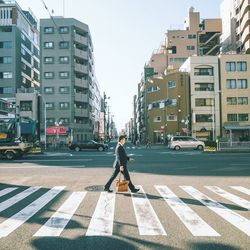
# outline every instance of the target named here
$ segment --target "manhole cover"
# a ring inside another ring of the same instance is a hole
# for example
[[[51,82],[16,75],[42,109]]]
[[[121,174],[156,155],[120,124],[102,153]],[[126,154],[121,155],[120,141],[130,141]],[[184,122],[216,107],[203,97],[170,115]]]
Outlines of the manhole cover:
[[[89,186],[85,188],[86,191],[95,192],[99,192],[104,190],[104,186],[102,185],[92,185],[94,186]]]

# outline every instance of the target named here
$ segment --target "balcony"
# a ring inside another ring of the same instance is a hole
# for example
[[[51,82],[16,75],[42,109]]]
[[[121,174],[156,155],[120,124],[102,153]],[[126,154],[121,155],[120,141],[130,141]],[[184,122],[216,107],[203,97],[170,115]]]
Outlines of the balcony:
[[[241,40],[242,43],[246,43],[248,39],[249,41],[250,37],[249,39],[250,30],[250,26],[246,27],[242,35]]]
[[[88,88],[88,81],[87,80],[83,80],[79,78],[75,78],[75,86],[82,88]]]
[[[89,52],[85,51],[75,48],[75,56],[76,56],[80,58],[86,59],[87,61],[88,57],[88,53]]]
[[[79,93],[75,93],[75,101],[84,102],[88,102],[88,95],[87,94]]]
[[[88,40],[87,37],[82,36],[78,34],[75,34],[75,38],[74,38],[76,42],[80,43],[81,44],[87,45],[88,44]]]
[[[89,117],[89,111],[86,109],[79,108],[75,108],[74,112],[75,114],[73,115],[80,117]]]
[[[88,74],[88,66],[76,63],[75,64],[75,71],[80,72],[86,74]]]

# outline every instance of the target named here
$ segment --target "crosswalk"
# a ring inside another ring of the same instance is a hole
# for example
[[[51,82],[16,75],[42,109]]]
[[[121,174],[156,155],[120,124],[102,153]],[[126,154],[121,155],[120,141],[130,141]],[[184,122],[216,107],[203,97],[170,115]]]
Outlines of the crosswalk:
[[[161,203],[161,210],[165,211],[169,207],[193,237],[221,237],[222,233],[210,225],[211,221],[211,217],[207,218],[203,218],[205,213],[200,214],[192,208],[183,196],[179,197],[174,193],[177,192],[183,192],[194,200],[193,204],[201,203],[203,211],[210,211],[218,216],[227,223],[235,228],[245,235],[250,236],[250,221],[249,219],[250,203],[247,199],[250,194],[250,188],[241,186],[233,186],[221,188],[217,186],[206,186],[202,187],[202,192],[196,187],[183,185],[175,187],[175,192],[173,192],[167,185],[154,185],[152,188]],[[34,186],[19,192],[19,187],[8,187],[0,190],[0,239],[8,236],[26,223],[39,212],[48,210],[50,205],[53,200],[66,189],[66,186],[56,186],[47,190],[46,192],[40,195],[39,191],[43,188],[39,186]],[[144,187],[140,186],[140,192],[135,194],[126,193],[133,209],[131,216],[135,218],[138,235],[153,236],[168,236],[169,230],[164,223],[165,218],[161,216],[157,215],[153,202],[150,197],[151,195],[144,191]],[[81,204],[84,206],[86,198],[92,192],[82,191],[75,191],[70,193],[67,199],[62,198],[56,210],[35,233],[33,231],[33,237],[57,237],[61,235],[76,212],[79,208]],[[115,221],[115,214],[118,208],[116,205],[117,193],[100,192],[93,212],[88,226],[84,236],[111,236],[116,234],[113,228]],[[3,216],[3,212],[18,207],[18,203],[31,197],[28,205],[8,218]],[[231,203],[235,204],[241,208],[239,212],[235,212]],[[229,201],[228,206],[221,202],[221,199]],[[210,198],[211,195],[216,198]],[[39,193],[40,196],[34,195]],[[241,195],[245,196],[242,199]],[[171,218],[166,219],[171,220]]]

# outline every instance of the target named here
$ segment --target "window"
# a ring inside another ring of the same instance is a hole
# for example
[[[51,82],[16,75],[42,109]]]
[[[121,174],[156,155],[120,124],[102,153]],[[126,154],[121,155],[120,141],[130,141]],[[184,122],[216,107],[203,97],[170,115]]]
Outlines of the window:
[[[205,67],[203,68],[195,68],[194,71],[194,75],[205,76],[211,76],[215,75],[213,73],[213,68],[211,67],[205,68]]]
[[[175,115],[167,115],[167,121],[177,121],[177,116]]]
[[[170,58],[170,60],[169,58],[170,62],[184,62],[188,59],[186,58]]]
[[[54,27],[44,27],[44,33],[46,34],[50,34],[54,33]]]
[[[7,64],[11,64],[12,62],[12,57],[10,56],[6,56],[4,57],[0,57],[0,63]]]
[[[24,48],[21,48],[21,53],[24,57],[26,54],[26,52]]]
[[[47,102],[46,104],[46,108],[50,110],[54,109],[54,103],[52,102]]]
[[[69,42],[62,41],[60,42],[59,43],[59,48],[61,49],[65,49],[69,48]]]
[[[157,92],[159,90],[158,86],[151,86],[153,87],[149,87],[147,90],[148,93]]]
[[[60,118],[60,121],[64,124],[69,124],[70,120],[69,118]]]
[[[237,88],[240,89],[246,89],[248,84],[247,83],[247,79],[238,79],[237,82]]]
[[[44,63],[49,64],[53,64],[54,62],[54,57],[44,57]]]
[[[11,87],[4,87],[3,90],[3,94],[10,94],[14,93],[13,88]]]
[[[226,71],[236,71],[236,63],[234,62],[226,62]]]
[[[240,114],[238,115],[239,121],[248,121],[248,114]]]
[[[237,105],[237,97],[227,97],[227,105]]]
[[[195,104],[197,107],[200,106],[213,106],[214,99],[212,98],[199,98],[195,99]]]
[[[188,34],[188,39],[196,39],[196,34]]]
[[[44,78],[49,79],[54,78],[54,72],[44,72]]]
[[[226,81],[226,85],[227,89],[236,89],[236,80],[234,79],[227,79]]]
[[[62,109],[69,109],[69,102],[60,102],[59,104],[59,108]]]
[[[212,116],[211,114],[198,114],[200,115],[196,115],[196,120],[197,124],[199,122],[212,122],[213,121]]]
[[[12,42],[10,41],[2,41],[4,42],[0,42],[0,48],[12,48]]]
[[[26,39],[25,35],[22,33],[21,32],[21,37],[24,42]]]
[[[169,104],[165,104],[167,107],[167,105],[176,106],[177,104],[177,99],[169,99],[165,102]]]
[[[54,93],[54,88],[52,87],[45,87],[44,90],[45,95],[46,94],[50,94]]]
[[[69,33],[69,27],[61,26],[63,27],[59,27],[59,33],[63,34],[68,33]]]
[[[189,50],[195,50],[195,46],[191,45],[190,45],[186,47],[188,51]]]
[[[228,114],[227,117],[227,121],[237,121],[237,114]]]
[[[238,63],[237,61],[237,71],[247,71],[247,62],[243,61],[239,61]]]
[[[13,78],[13,73],[11,72],[0,72],[0,79],[9,79]]]
[[[60,87],[59,90],[60,93],[69,93],[69,87]]]
[[[238,104],[241,105],[248,105],[248,97],[238,97]]]
[[[60,58],[59,56],[59,62],[61,63],[65,63],[63,64],[69,63],[69,57],[67,56],[61,56]]]
[[[45,49],[50,48],[54,48],[54,42],[44,42],[44,48],[47,48]]]
[[[54,125],[55,123],[55,118],[47,118],[46,121],[47,124]]]
[[[69,78],[69,72],[59,72],[59,77],[62,78]]]
[[[32,101],[20,101],[20,111],[32,111]]]
[[[172,81],[168,81],[168,88],[175,88],[176,87],[176,83]]]
[[[155,117],[154,116],[153,122],[161,122],[161,117],[159,116]]]
[[[214,91],[214,83],[195,83],[195,91]]]

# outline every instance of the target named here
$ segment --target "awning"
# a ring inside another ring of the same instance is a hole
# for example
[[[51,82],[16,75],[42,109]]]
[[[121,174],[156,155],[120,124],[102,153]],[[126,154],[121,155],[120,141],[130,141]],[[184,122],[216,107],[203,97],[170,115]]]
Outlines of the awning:
[[[237,125],[225,125],[224,128],[226,130],[250,130],[250,125],[241,126]]]
[[[47,127],[46,132],[47,134],[51,134],[58,135],[56,134],[61,135],[66,135],[67,133],[67,128],[63,126],[54,126],[50,127]]]

